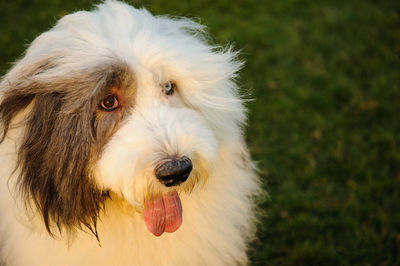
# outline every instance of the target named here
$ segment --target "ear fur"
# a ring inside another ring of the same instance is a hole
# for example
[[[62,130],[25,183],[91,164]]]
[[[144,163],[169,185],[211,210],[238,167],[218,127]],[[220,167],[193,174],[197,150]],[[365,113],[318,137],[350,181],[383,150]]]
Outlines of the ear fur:
[[[126,78],[128,69],[122,64],[101,64],[101,67],[82,73],[47,80],[41,77],[45,72],[56,66],[48,62],[40,65],[28,74],[17,74],[14,69],[22,68],[17,64],[14,68],[0,83],[0,119],[1,131],[0,143],[4,141],[13,119],[19,112],[31,105],[24,121],[25,134],[18,150],[18,157],[16,169],[20,172],[17,184],[19,191],[29,204],[33,204],[41,214],[48,232],[52,235],[55,224],[61,232],[62,227],[69,230],[77,228],[88,228],[97,238],[96,222],[106,199],[109,195],[107,191],[98,187],[93,178],[93,166],[99,156],[101,148],[98,143],[105,143],[112,131],[113,124],[108,119],[107,124],[111,129],[97,129],[99,122],[96,114],[99,100],[110,86],[120,86]],[[99,130],[105,136],[99,136]]]

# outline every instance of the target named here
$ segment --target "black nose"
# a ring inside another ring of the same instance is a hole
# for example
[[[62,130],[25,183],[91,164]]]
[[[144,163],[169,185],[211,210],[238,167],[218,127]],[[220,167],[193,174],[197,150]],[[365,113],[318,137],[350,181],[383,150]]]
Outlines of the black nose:
[[[158,165],[155,169],[155,174],[161,183],[168,187],[178,185],[186,181],[189,176],[192,169],[192,162],[188,157],[184,156],[179,159],[171,159]]]

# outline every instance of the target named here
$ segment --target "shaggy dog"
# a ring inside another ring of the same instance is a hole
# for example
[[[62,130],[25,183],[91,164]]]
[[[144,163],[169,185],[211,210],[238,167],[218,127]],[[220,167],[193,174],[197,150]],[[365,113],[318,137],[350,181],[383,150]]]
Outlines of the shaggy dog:
[[[247,263],[246,246],[254,235],[254,198],[260,187],[252,166],[243,136],[243,127],[246,118],[244,106],[234,79],[241,65],[232,49],[208,45],[203,26],[187,19],[152,15],[144,9],[136,9],[124,3],[109,0],[90,12],[77,12],[63,17],[52,29],[36,38],[23,56],[0,82],[0,159],[0,265],[234,265]]]

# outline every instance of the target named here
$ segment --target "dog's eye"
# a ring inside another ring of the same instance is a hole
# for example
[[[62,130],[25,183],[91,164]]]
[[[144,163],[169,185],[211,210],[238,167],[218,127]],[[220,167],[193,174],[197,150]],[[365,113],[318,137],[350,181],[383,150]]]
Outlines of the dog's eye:
[[[176,87],[176,84],[171,82],[165,82],[167,83],[163,84],[163,90],[165,94],[166,95],[170,96],[174,94],[174,91]]]
[[[100,106],[103,110],[108,111],[112,111],[118,108],[119,106],[119,102],[117,97],[113,95],[110,95],[106,97],[100,102]]]

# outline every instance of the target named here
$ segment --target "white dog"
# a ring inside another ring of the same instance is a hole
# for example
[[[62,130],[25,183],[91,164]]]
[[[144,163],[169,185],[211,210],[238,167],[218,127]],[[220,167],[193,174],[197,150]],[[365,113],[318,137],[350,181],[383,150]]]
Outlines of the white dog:
[[[243,104],[234,81],[235,76],[241,65],[232,50],[208,45],[203,26],[187,19],[152,15],[144,9],[136,9],[124,3],[108,0],[90,12],[77,12],[62,18],[55,27],[36,38],[23,56],[0,82],[0,265],[234,265],[247,263],[246,246],[254,235],[255,206],[254,197],[260,189],[243,137],[243,127],[246,118]]]

